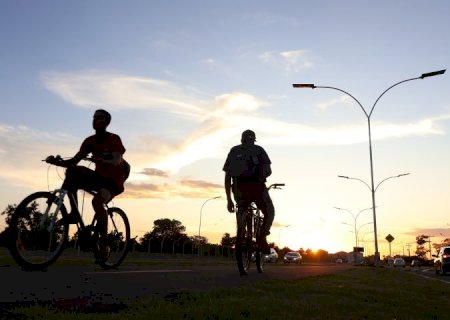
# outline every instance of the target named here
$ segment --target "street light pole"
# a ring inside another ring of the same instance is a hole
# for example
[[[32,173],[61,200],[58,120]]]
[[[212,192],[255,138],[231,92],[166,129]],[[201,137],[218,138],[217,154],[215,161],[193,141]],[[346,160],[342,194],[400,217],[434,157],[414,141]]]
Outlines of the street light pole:
[[[397,175],[388,177],[384,179],[375,186],[377,187],[373,187],[373,179],[372,182],[372,187],[367,183],[361,179],[342,175],[338,175],[339,178],[342,178],[352,180],[356,180],[361,182],[368,187],[371,192],[372,196],[372,203],[374,203],[375,197],[375,193],[382,183],[390,179],[397,178],[398,178],[409,175],[411,173],[403,173]],[[374,231],[375,249],[376,251],[375,256],[375,260],[376,266],[378,266],[379,260],[379,252],[377,251],[378,247],[377,233],[376,220],[375,210],[373,210],[374,224]],[[377,255],[378,252],[378,257]]]
[[[358,247],[358,239],[357,224],[357,220],[360,214],[365,211],[372,209],[373,208],[368,208],[361,210],[355,215],[349,210],[344,208],[336,207],[334,207],[335,209],[348,212],[352,217],[354,219],[354,223],[355,241],[355,247]]]
[[[327,86],[317,86],[314,84],[309,84],[305,83],[299,84],[293,84],[293,88],[309,88],[313,89],[318,88],[331,89],[339,91],[351,97],[360,107],[364,113],[367,119],[368,125],[369,147],[370,168],[371,178],[371,186],[370,186],[372,198],[372,205],[373,215],[375,247],[375,265],[379,267],[379,262],[380,256],[378,248],[377,230],[376,211],[375,194],[374,179],[373,158],[372,149],[371,126],[370,119],[376,105],[383,95],[391,89],[396,86],[409,81],[420,79],[426,79],[424,78],[445,74],[446,69],[441,70],[427,73],[423,73],[421,76],[404,80],[396,83],[386,89],[376,100],[371,109],[369,113],[366,110],[358,100],[354,96],[347,92],[341,89],[335,87]]]
[[[205,204],[209,201],[216,199],[221,198],[221,196],[215,196],[217,197],[210,198],[205,201],[204,202],[201,207],[200,212],[199,228],[198,235],[198,236],[200,240],[201,233],[201,229],[202,215],[202,211]]]

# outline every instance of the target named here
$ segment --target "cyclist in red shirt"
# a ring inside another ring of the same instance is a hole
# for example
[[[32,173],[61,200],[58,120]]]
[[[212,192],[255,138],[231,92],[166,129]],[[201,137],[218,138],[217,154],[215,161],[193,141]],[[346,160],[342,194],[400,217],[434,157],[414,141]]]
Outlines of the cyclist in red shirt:
[[[62,160],[52,157],[47,158],[47,162],[67,167],[65,180],[61,188],[68,191],[69,198],[72,210],[77,210],[77,193],[78,189],[97,191],[92,200],[92,204],[97,218],[101,236],[100,247],[101,259],[107,259],[109,252],[109,248],[107,242],[108,219],[104,204],[112,200],[116,196],[124,191],[124,184],[129,172],[129,167],[123,158],[123,155],[126,151],[119,136],[106,130],[111,120],[111,114],[104,109],[100,109],[95,111],[93,118],[93,127],[95,134],[85,139],[80,148],[73,158],[66,160]],[[77,166],[78,162],[90,154],[95,166],[95,171],[83,166]]]

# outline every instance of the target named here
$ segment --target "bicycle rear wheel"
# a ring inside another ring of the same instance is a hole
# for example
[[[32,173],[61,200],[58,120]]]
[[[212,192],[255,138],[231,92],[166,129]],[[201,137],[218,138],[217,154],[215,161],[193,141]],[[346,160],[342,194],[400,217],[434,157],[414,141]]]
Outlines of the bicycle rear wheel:
[[[252,249],[252,241],[251,234],[249,237],[249,232],[251,233],[251,219],[248,219],[249,215],[248,210],[238,211],[236,215],[237,221],[236,251],[236,259],[239,271],[241,275],[248,275],[248,270],[250,266],[251,261]]]
[[[108,208],[107,212],[108,214],[108,234],[107,239],[108,245],[110,249],[110,253],[106,261],[100,261],[99,264],[103,269],[111,269],[119,267],[125,258],[129,250],[130,238],[130,227],[128,219],[124,211],[116,207]],[[98,253],[98,249],[94,253],[96,256]]]
[[[69,227],[68,222],[62,218],[68,215],[65,207],[62,203],[58,211],[56,201],[58,198],[53,194],[49,192],[36,192],[25,198],[17,207],[11,218],[8,241],[8,247],[11,254],[15,261],[26,270],[43,270],[56,261],[63,251],[68,240]]]

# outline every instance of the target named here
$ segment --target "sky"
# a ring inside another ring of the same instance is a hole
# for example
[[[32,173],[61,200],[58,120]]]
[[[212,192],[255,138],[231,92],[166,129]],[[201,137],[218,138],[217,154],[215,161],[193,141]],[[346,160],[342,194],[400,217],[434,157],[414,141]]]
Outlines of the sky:
[[[373,213],[370,187],[370,175],[368,121],[361,107],[346,94],[334,89],[293,89],[292,83],[307,83],[338,88],[352,94],[368,112],[382,92],[397,82],[449,67],[450,52],[450,3],[446,1],[389,0],[371,1],[200,1],[48,1],[0,0],[0,209],[16,203],[32,192],[60,187],[65,172],[40,161],[51,154],[73,157],[85,138],[93,133],[92,116],[97,108],[108,109],[113,116],[109,131],[119,134],[127,150],[124,156],[133,168],[125,190],[113,203],[126,211],[130,219],[132,235],[139,238],[153,228],[153,221],[162,218],[176,219],[183,223],[189,236],[201,234],[212,243],[219,243],[224,233],[235,234],[235,217],[226,210],[223,165],[229,148],[240,143],[241,132],[248,128],[256,131],[257,143],[265,149],[271,159],[273,172],[267,183],[286,183],[282,190],[270,190],[277,214],[268,240],[295,249],[323,249],[331,252],[350,251],[356,243],[354,229],[356,223],[359,246],[364,246],[366,254],[374,254]],[[391,89],[379,100],[371,116],[373,162],[376,191],[376,215],[378,242],[381,255],[390,254],[386,235],[393,235],[392,254],[414,254],[415,236],[429,234],[433,243],[450,236],[450,149],[450,78],[447,74],[405,82]],[[93,213],[87,197],[84,204],[85,218]],[[383,180],[406,172],[410,175]],[[358,179],[342,179],[338,174]],[[0,219],[0,230],[6,224]]]

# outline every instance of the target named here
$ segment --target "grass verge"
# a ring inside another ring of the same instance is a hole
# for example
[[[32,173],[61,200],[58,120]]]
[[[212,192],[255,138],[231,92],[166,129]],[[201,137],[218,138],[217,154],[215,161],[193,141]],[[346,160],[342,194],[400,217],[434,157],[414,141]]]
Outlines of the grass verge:
[[[449,319],[448,310],[448,303],[450,295],[450,286],[440,281],[423,278],[406,271],[362,267],[336,274],[305,278],[291,281],[266,281],[231,289],[216,289],[205,292],[176,292],[164,298],[139,299],[128,304],[124,309],[111,312],[106,307],[101,314],[101,308],[82,309],[78,312],[63,311],[53,306],[33,306],[9,310],[9,316],[38,319],[169,319]]]

